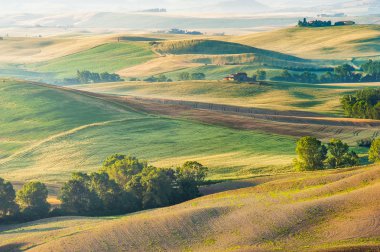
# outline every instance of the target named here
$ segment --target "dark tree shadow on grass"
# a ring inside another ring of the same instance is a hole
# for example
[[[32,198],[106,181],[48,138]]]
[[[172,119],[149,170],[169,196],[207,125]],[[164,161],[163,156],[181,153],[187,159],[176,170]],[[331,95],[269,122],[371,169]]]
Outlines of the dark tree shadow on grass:
[[[27,244],[24,243],[13,243],[11,244],[0,246],[0,251],[3,252],[17,252],[22,251],[21,248],[22,247]]]

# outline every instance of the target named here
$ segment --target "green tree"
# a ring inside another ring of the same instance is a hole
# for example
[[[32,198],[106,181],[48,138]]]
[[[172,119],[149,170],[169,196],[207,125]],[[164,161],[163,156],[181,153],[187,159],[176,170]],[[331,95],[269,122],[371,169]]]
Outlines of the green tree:
[[[62,201],[61,207],[64,211],[70,214],[78,214],[83,215],[94,214],[101,206],[101,201],[95,192],[90,189],[90,185],[91,181],[90,177],[86,174],[80,173],[74,173],[71,179],[63,185],[60,192],[58,198]]]
[[[378,163],[380,162],[380,138],[373,141],[369,151],[369,161],[373,162]]]
[[[267,74],[266,71],[262,70],[258,70],[256,74],[257,76],[257,80],[261,80],[261,81],[266,79]]]
[[[89,187],[90,191],[96,193],[97,197],[101,202],[101,207],[98,209],[101,210],[102,214],[123,214],[137,210],[136,204],[133,198],[117,184],[114,180],[110,180],[108,174],[104,173],[92,173],[90,176],[90,183]]]
[[[334,72],[338,77],[341,81],[345,81],[349,82],[353,80],[354,75],[353,71],[355,70],[352,66],[348,64],[344,64],[344,65],[336,67],[334,70]]]
[[[116,154],[107,158],[104,162],[101,171],[106,173],[110,176],[108,177],[113,180],[123,188],[124,188],[134,175],[141,173],[144,168],[148,166],[146,162],[141,162],[135,157],[117,154]]]
[[[145,167],[142,173],[141,180],[141,185],[143,189],[142,204],[143,208],[146,209],[161,207],[170,205],[173,201],[174,193],[175,192],[172,186],[174,182],[172,174],[169,170],[160,169],[155,167]]]
[[[330,168],[339,168],[353,166],[359,164],[359,159],[358,155],[354,152],[349,150],[349,146],[345,143],[344,144],[341,140],[335,139],[331,139],[327,146],[328,150],[328,156],[326,162]]]
[[[157,77],[157,82],[166,82],[168,78],[164,75],[162,74]]]
[[[191,80],[205,80],[206,76],[204,73],[192,73],[191,76]]]
[[[16,197],[16,194],[14,189],[11,183],[10,182],[6,182],[4,179],[0,178],[0,218],[3,218],[7,216],[11,216],[18,212],[18,206],[15,201]]]
[[[180,81],[189,80],[190,80],[190,73],[186,72],[181,72],[178,76],[178,78]]]
[[[176,173],[178,188],[179,201],[184,201],[192,199],[200,196],[199,187],[204,181],[206,177],[208,172],[208,168],[197,162],[193,161],[189,161],[176,169]]]
[[[294,160],[295,168],[299,171],[308,171],[322,169],[324,168],[324,163],[323,163],[326,158],[327,150],[325,146],[320,141],[313,137],[308,136],[302,138],[298,140],[297,144],[296,151],[298,158]]]
[[[48,196],[48,192],[47,188],[44,183],[38,182],[29,182],[23,185],[22,190],[18,190],[16,198],[21,208],[23,215],[27,218],[35,219],[36,218],[42,218],[47,216],[50,210],[50,205],[47,201]]]

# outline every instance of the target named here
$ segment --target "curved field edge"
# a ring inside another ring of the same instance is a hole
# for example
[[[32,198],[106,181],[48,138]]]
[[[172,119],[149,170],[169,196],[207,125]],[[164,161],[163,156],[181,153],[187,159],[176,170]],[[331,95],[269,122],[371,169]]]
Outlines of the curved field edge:
[[[0,149],[4,150],[0,165],[0,176],[15,182],[37,179],[53,184],[62,183],[75,171],[87,172],[97,170],[106,157],[115,153],[131,154],[147,160],[158,166],[167,167],[179,165],[188,160],[197,160],[209,166],[211,179],[222,179],[253,176],[251,174],[270,174],[289,170],[294,150],[294,138],[290,137],[256,131],[245,131],[169,117],[148,115],[119,102],[70,90],[45,86],[37,83],[6,82],[0,84],[4,98],[12,96],[12,101],[4,99],[4,113],[1,126],[5,130],[0,143]],[[9,148],[10,143],[22,142],[22,144]],[[34,122],[26,125],[25,120]],[[269,150],[266,145],[275,146]]]
[[[20,250],[43,251],[100,251],[109,250],[178,251],[182,250],[193,251],[274,251],[278,250],[293,251],[337,251],[352,248],[378,248],[380,244],[380,217],[379,213],[380,201],[380,166],[325,171],[282,176],[253,187],[214,194],[200,198],[175,206],[117,217],[103,218],[90,218],[70,217],[49,219],[0,229],[0,248],[12,248]]]
[[[354,26],[331,27],[315,28],[292,28],[275,30],[275,31],[231,37],[227,39],[229,41],[276,51],[297,56],[318,59],[345,59],[372,56],[378,56],[379,52],[378,41],[380,34],[380,25],[356,25]]]
[[[55,73],[57,78],[63,78],[67,77],[71,78],[76,76],[77,71],[87,70],[98,73],[107,72],[115,72],[125,68],[145,63],[155,57],[155,55],[147,43],[133,42],[109,42],[83,51],[47,61],[27,66],[28,68],[38,72]]]

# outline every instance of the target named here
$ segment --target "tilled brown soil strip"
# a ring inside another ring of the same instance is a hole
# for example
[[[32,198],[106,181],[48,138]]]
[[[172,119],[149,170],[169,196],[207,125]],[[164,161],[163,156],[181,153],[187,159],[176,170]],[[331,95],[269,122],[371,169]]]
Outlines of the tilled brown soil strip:
[[[263,109],[241,107],[217,104],[175,100],[137,97],[131,96],[120,96],[96,93],[39,83],[35,84],[82,94],[126,105],[137,110],[143,111],[151,114],[168,116],[176,118],[183,118],[198,121],[204,123],[223,126],[237,129],[250,130],[259,130],[265,132],[298,137],[307,135],[311,135],[322,138],[341,137],[342,139],[354,137],[358,137],[364,132],[370,131],[373,137],[380,136],[380,121],[345,118],[328,117],[314,113],[299,111],[278,111]]]

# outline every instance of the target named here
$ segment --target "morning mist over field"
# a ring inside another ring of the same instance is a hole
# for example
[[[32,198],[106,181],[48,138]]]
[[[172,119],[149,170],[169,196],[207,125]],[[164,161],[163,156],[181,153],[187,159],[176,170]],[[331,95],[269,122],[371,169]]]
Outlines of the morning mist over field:
[[[69,252],[73,251],[104,252],[178,252],[210,252],[219,251],[242,252],[380,252],[380,0],[55,0],[0,0],[0,252]]]
[[[112,0],[108,1],[92,0],[93,1],[86,0],[78,1],[74,0],[56,1],[23,0],[7,1],[1,0],[2,13],[42,13],[67,11],[74,12],[109,12],[138,11],[153,8],[165,8],[170,11],[177,12],[179,11],[184,12],[201,12],[205,11],[210,12],[236,12],[239,8],[244,13],[251,12],[255,13],[264,11],[275,12],[281,11],[286,12],[313,11],[332,11],[331,8],[342,10],[344,7],[351,14],[358,13],[362,14],[369,13],[376,13],[379,9],[379,3],[375,0],[330,0],[310,1],[288,0],[273,0],[269,1],[257,0],[212,0],[208,1],[194,0],[189,1],[171,0],[162,0],[158,1],[148,0],[137,1],[131,0]],[[244,11],[244,7],[249,8]]]

